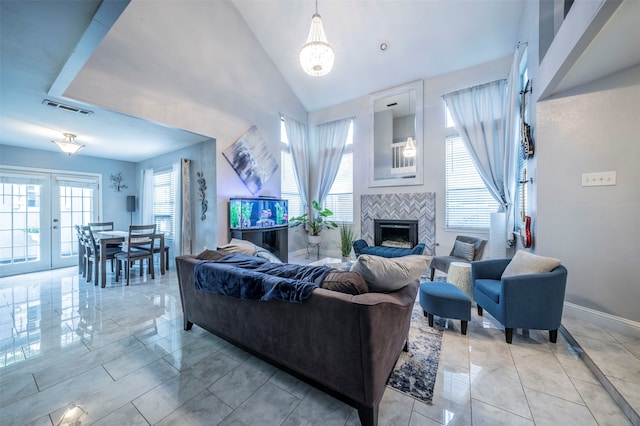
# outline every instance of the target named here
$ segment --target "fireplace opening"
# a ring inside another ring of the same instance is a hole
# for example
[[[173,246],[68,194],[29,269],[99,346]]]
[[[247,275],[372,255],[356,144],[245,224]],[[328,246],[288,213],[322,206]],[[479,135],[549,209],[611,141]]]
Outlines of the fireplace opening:
[[[407,248],[413,248],[418,242],[418,220],[382,220],[374,219],[374,245],[379,246]]]

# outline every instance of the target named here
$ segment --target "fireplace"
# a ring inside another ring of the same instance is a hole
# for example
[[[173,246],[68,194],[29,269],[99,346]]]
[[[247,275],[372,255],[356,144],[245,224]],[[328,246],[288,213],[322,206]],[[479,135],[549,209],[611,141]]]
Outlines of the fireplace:
[[[418,242],[418,220],[374,219],[374,246],[380,246],[406,248],[413,248]]]

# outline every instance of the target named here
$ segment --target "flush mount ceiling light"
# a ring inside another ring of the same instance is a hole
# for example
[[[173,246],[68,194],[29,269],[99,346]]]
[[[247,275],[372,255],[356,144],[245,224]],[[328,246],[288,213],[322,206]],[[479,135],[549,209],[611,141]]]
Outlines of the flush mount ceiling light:
[[[333,49],[327,40],[320,15],[318,14],[317,1],[316,1],[316,11],[313,15],[309,32],[306,42],[302,47],[299,54],[300,63],[304,71],[311,76],[322,76],[328,74],[332,69],[334,62],[334,54]]]
[[[416,147],[414,141],[412,137],[408,137],[407,141],[403,150],[403,153],[404,157],[415,157],[416,155]]]
[[[60,150],[70,156],[76,153],[80,150],[86,146],[79,143],[75,140],[76,135],[69,133],[64,133],[64,140],[56,141],[50,141],[57,145]]]

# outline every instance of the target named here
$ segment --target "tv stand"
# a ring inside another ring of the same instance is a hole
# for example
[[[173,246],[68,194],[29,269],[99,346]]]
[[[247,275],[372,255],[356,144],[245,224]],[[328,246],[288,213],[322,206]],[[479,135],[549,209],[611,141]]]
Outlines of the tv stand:
[[[282,227],[259,228],[246,229],[242,230],[234,229],[230,230],[232,238],[240,239],[249,241],[256,245],[264,248],[286,263],[288,262],[288,226],[280,226]]]

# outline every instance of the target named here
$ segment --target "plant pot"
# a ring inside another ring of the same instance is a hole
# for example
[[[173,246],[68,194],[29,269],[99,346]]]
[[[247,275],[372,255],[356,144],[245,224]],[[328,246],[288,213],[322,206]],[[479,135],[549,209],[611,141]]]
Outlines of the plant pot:
[[[320,244],[321,242],[321,236],[319,235],[308,235],[308,240],[309,244]]]
[[[350,258],[349,256],[343,256],[342,255],[341,260],[343,263],[349,262]]]

